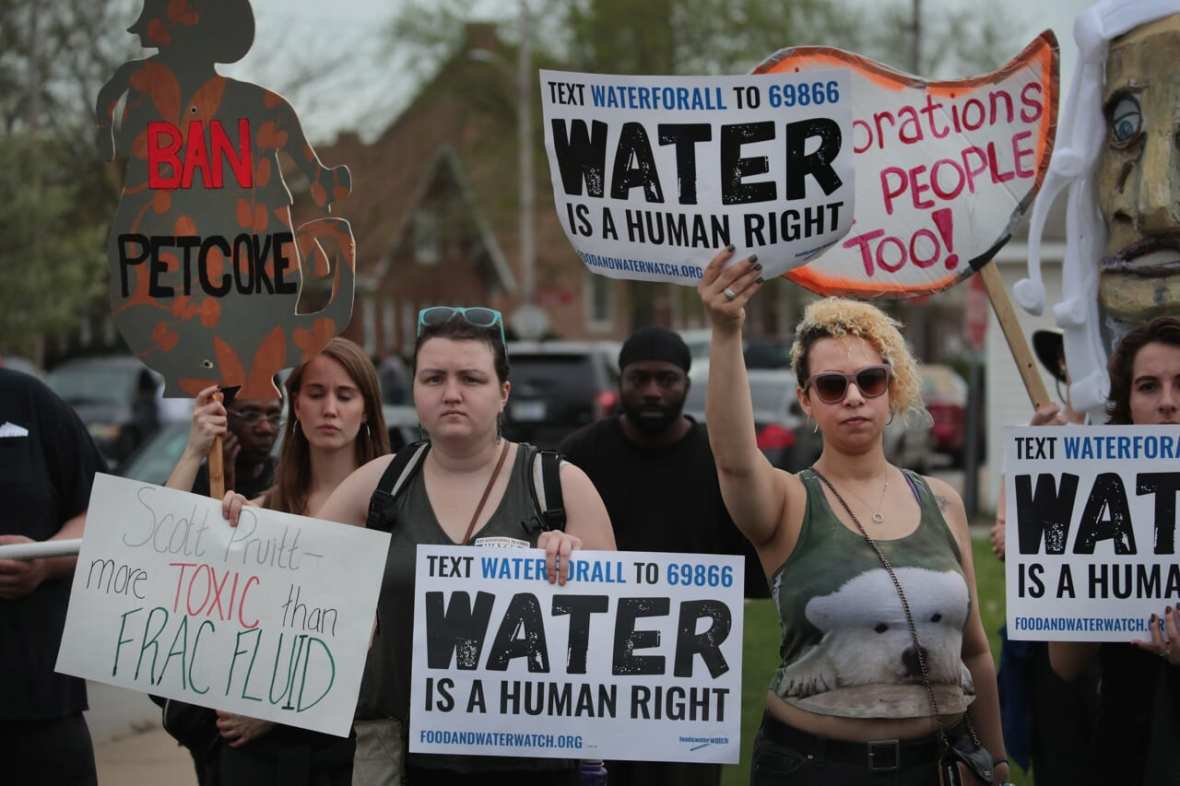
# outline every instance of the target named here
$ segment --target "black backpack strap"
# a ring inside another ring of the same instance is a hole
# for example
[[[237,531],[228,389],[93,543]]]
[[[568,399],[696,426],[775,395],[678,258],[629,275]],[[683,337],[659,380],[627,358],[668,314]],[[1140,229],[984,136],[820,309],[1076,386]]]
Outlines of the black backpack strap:
[[[532,462],[532,481],[531,488],[533,499],[546,531],[564,531],[566,526],[566,513],[564,507],[560,479],[560,470],[561,456],[557,451],[536,449]]]
[[[423,440],[407,445],[397,452],[387,467],[371,497],[367,522],[368,528],[383,531],[391,531],[393,501],[420,468],[430,446],[429,441]]]

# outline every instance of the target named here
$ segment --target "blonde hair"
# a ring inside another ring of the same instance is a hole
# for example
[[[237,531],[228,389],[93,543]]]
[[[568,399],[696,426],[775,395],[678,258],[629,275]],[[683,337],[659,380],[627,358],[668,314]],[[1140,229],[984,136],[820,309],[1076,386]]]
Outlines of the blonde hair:
[[[891,412],[905,416],[912,412],[925,412],[920,390],[920,380],[916,363],[899,330],[901,324],[871,304],[843,298],[830,297],[807,305],[802,319],[796,327],[795,338],[791,351],[791,362],[800,386],[805,386],[810,377],[808,353],[813,345],[822,338],[856,337],[868,342],[891,368],[889,388]]]

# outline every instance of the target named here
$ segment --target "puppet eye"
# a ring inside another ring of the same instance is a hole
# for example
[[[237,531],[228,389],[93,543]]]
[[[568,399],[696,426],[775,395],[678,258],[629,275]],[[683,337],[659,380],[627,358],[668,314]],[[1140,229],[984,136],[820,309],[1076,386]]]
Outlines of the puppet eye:
[[[202,361],[202,366],[207,369],[211,369],[214,367],[214,363],[210,360],[207,359]]]
[[[941,613],[936,612],[932,616],[930,622],[937,623],[941,621],[942,617]]]
[[[888,624],[881,622],[876,625],[874,629],[878,634],[885,633],[888,629]]]
[[[1134,95],[1125,95],[1117,100],[1110,114],[1109,124],[1113,144],[1117,146],[1126,146],[1138,137],[1142,128],[1142,114],[1139,102]]]

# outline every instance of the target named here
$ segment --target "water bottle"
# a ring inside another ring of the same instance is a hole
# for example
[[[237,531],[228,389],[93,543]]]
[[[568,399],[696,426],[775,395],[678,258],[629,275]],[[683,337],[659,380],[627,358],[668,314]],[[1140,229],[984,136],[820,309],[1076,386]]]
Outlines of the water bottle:
[[[602,760],[582,760],[580,767],[580,782],[582,786],[606,786],[607,782],[607,770]]]

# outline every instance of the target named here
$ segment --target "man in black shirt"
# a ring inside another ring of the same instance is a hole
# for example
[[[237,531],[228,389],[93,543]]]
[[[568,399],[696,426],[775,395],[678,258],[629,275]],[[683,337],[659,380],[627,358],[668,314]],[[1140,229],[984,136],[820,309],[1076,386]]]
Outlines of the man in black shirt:
[[[278,432],[281,415],[282,400],[256,401],[235,399],[226,406],[228,432],[223,440],[223,448],[226,489],[232,489],[253,500],[269,489],[273,483],[275,464],[271,454]],[[202,464],[193,483],[192,493],[209,496],[208,464]]]
[[[84,680],[55,673],[54,668],[67,613],[75,556],[29,560],[0,560],[0,733],[6,753],[0,766],[5,782],[16,784],[62,784],[82,786],[96,783],[94,752],[82,712],[88,707]],[[0,506],[0,545],[81,537],[95,471],[106,471],[106,465],[83,424],[69,407],[33,376],[0,368]]]
[[[681,413],[689,386],[690,352],[679,335],[659,327],[641,328],[626,341],[619,355],[621,416],[600,420],[568,436],[559,447],[563,455],[586,472],[599,492],[609,512],[618,550],[746,555],[746,596],[766,596],[765,580],[751,548],[731,520],[723,502],[705,427]],[[607,767],[610,786],[715,786],[720,783],[720,765],[636,762],[609,762]]]

